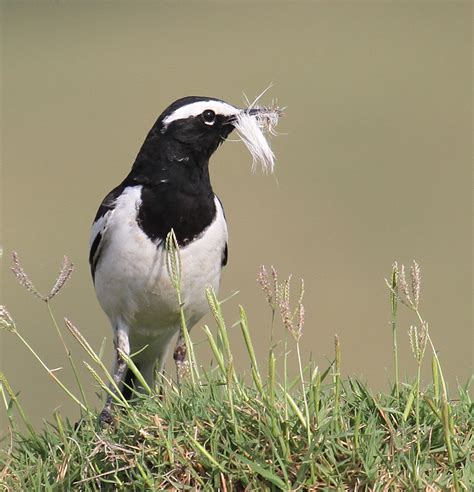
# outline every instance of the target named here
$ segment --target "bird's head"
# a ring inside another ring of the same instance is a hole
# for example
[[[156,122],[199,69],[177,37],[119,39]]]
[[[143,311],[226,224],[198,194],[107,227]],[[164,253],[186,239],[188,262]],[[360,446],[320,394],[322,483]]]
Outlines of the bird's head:
[[[188,96],[172,103],[158,118],[159,130],[164,138],[177,141],[186,146],[198,152],[204,152],[210,156],[234,129],[232,123],[239,110],[223,101],[207,97]]]
[[[267,131],[271,132],[276,124],[281,113],[280,109],[274,108],[251,107],[242,109],[218,99],[199,96],[188,96],[173,102],[160,116],[154,126],[155,135],[159,137],[162,143],[166,143],[172,148],[176,145],[181,151],[185,149],[194,154],[201,154],[208,159],[235,128],[251,153],[253,158],[254,162],[260,161],[264,170],[272,171],[274,163],[274,155],[263,132]]]

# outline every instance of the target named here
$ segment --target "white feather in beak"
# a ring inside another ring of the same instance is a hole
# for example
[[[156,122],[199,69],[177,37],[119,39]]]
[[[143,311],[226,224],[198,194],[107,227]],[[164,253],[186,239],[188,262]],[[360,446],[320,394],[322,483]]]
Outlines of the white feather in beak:
[[[274,130],[282,113],[282,109],[274,106],[270,107],[260,107],[252,106],[248,109],[245,109],[238,113],[233,124],[240,138],[244,143],[251,154],[253,160],[252,167],[252,171],[255,171],[257,162],[260,162],[263,172],[274,172],[275,156],[264,133],[276,134]]]

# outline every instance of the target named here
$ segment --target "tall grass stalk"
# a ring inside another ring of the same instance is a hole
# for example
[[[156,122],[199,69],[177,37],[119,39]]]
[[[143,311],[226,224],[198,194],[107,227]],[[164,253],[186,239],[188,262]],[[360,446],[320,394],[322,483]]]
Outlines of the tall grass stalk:
[[[226,326],[221,307],[221,303],[218,299],[216,294],[212,287],[206,288],[206,297],[217,326],[218,334],[218,339],[228,365],[233,365],[233,356],[231,350]],[[235,370],[231,372],[237,390],[240,388]]]
[[[394,366],[395,388],[395,396],[399,399],[399,374],[398,353],[397,336],[396,323],[398,302],[397,289],[398,270],[398,266],[396,262],[395,262],[392,267],[390,287],[391,326],[392,328],[392,340],[393,362]]]
[[[11,424],[12,420],[10,409],[10,405],[6,401],[5,395],[9,395],[8,396],[15,406],[19,414],[22,421],[28,430],[31,436],[36,436],[36,433],[31,423],[23,409],[16,395],[12,389],[4,373],[0,372],[0,387],[8,416]]]
[[[20,333],[19,331],[15,329],[14,333],[39,363],[48,374],[54,381],[64,392],[70,398],[86,413],[90,413],[92,411],[82,403],[62,381],[57,377],[55,373],[58,369],[50,369],[33,348],[27,341]]]
[[[454,462],[453,452],[454,428],[450,429],[449,424],[450,404],[449,404],[447,387],[437,352],[428,329],[428,323],[420,313],[421,270],[417,262],[413,261],[410,270],[410,283],[407,279],[404,264],[399,268],[395,262],[392,271],[392,278],[394,270],[397,281],[394,285],[385,280],[391,292],[401,303],[414,312],[420,325],[420,329],[412,326],[409,331],[411,348],[417,361],[417,374],[416,385],[410,394],[414,396],[415,403],[417,461],[421,452],[420,418],[421,382],[421,368],[428,343],[432,352],[432,369],[435,400],[439,405],[439,383],[441,383],[441,408],[433,413],[437,416],[442,414],[443,434],[450,464]],[[455,465],[451,467],[455,491],[459,490],[459,482]],[[403,416],[406,420],[410,408],[410,399],[407,403]]]
[[[439,385],[439,374],[438,363],[436,358],[433,354],[432,357],[431,361],[432,371],[433,386],[434,396],[434,402],[439,403],[440,394]]]
[[[420,410],[421,388],[421,369],[427,342],[427,325],[424,325],[419,328],[415,326],[411,326],[409,332],[409,337],[412,351],[417,362],[417,374],[414,393],[415,397],[415,407],[416,429],[416,433],[417,437],[416,441],[417,447],[417,458],[421,452],[420,444],[421,440],[420,427]]]
[[[97,353],[75,325],[67,318],[63,318],[66,326],[73,337],[79,344],[96,365],[100,368],[110,386],[113,388],[115,395],[114,399],[118,399],[124,407],[128,407],[129,405],[127,401],[124,397],[113,377],[104,363],[101,356]],[[93,376],[96,379],[92,371],[94,371],[92,367],[84,361],[84,364],[89,371]],[[100,376],[96,376],[100,379]]]
[[[341,352],[339,338],[336,334],[335,337],[335,351],[334,378],[334,421],[337,431],[340,431],[340,408],[341,386]]]
[[[19,283],[35,296],[40,299],[46,304],[48,313],[53,325],[64,348],[68,361],[81,394],[82,402],[64,385],[54,373],[55,371],[48,368],[47,366],[18,331],[15,325],[10,331],[15,334],[33,355],[63,391],[76,403],[80,406],[82,410],[87,410],[88,405],[84,390],[80,381],[77,369],[69,349],[64,339],[51,307],[51,300],[58,295],[70,279],[74,269],[74,265],[69,260],[67,256],[63,256],[63,261],[58,274],[52,287],[47,295],[41,294],[35,286],[21,264],[18,254],[13,251],[12,256],[13,266],[11,270]]]
[[[50,300],[46,300],[45,303],[47,307],[50,318],[61,342],[65,351],[66,356],[70,365],[77,385],[81,394],[82,401],[86,407],[89,407],[84,389],[79,377],[76,365],[72,356],[72,352],[67,345],[57,322],[55,316],[51,307]]]
[[[167,256],[167,267],[170,280],[176,292],[180,319],[180,334],[184,339],[186,350],[186,354],[189,361],[191,381],[194,385],[199,378],[199,372],[194,352],[194,348],[190,338],[185,315],[185,307],[182,299],[181,288],[181,261],[179,247],[177,239],[173,229],[171,229],[166,238],[165,245]],[[178,368],[178,379],[180,379],[180,368]]]
[[[248,354],[250,358],[252,375],[253,380],[261,396],[265,394],[262,380],[258,366],[254,348],[252,342],[248,325],[248,321],[246,313],[243,307],[239,305],[240,317],[240,324],[241,330],[245,343]]]

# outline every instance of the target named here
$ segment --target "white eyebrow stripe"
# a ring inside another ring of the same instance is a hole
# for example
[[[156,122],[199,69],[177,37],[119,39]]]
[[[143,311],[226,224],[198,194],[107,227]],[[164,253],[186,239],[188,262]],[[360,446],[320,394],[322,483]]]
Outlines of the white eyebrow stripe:
[[[174,121],[198,115],[207,109],[213,110],[217,115],[229,116],[233,115],[240,111],[238,108],[233,107],[233,106],[222,101],[210,100],[206,101],[199,101],[181,107],[176,110],[165,118],[163,120],[163,124],[166,126]]]

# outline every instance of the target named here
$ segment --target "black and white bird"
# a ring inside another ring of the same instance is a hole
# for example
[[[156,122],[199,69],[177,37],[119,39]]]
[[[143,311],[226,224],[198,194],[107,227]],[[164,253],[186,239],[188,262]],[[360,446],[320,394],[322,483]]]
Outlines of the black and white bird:
[[[273,169],[274,157],[262,130],[272,130],[278,119],[280,110],[254,107],[241,109],[215,98],[191,96],[174,101],[159,117],[148,134],[127,177],[105,197],[98,210],[92,227],[89,260],[97,297],[114,330],[115,357],[113,371],[113,379],[124,394],[131,382],[131,372],[126,375],[128,367],[119,355],[119,350],[128,355],[139,352],[133,360],[149,385],[153,383],[155,370],[161,371],[175,335],[179,332],[180,324],[176,293],[168,275],[165,242],[168,233],[173,230],[179,246],[181,265],[181,293],[187,325],[190,329],[208,310],[205,290],[208,286],[218,290],[223,266],[228,262],[227,225],[222,204],[212,189],[209,173],[209,158],[235,128],[256,161],[260,161],[265,169]],[[112,398],[109,396],[100,417],[101,423],[111,422]],[[184,342],[178,338],[178,347]]]

